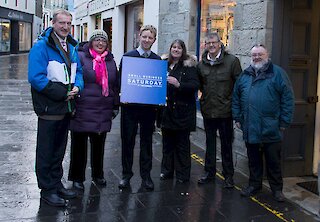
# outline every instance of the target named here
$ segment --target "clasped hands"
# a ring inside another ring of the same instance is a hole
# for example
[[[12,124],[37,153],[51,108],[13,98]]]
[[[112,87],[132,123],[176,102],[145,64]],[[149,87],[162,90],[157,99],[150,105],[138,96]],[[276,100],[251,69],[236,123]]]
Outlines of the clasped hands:
[[[75,98],[73,97],[76,96],[79,92],[79,88],[76,86],[74,86],[71,91],[67,93],[67,99],[64,101],[68,101]]]

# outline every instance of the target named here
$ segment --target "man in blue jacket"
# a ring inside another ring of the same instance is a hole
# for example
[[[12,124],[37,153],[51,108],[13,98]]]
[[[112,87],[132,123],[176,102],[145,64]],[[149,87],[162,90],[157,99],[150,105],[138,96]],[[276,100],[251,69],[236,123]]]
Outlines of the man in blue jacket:
[[[70,13],[62,8],[54,12],[52,21],[53,26],[44,31],[32,48],[29,55],[28,78],[31,85],[32,99],[35,112],[38,116],[38,125],[36,155],[36,172],[38,185],[41,190],[41,199],[51,206],[66,206],[66,199],[74,198],[77,194],[73,191],[65,189],[61,181],[63,174],[62,162],[64,157],[67,141],[69,120],[74,108],[73,99],[83,87],[82,71],[80,62],[77,52],[77,43],[69,34],[71,26],[72,17]]]
[[[233,94],[232,109],[233,117],[238,128],[242,129],[243,133],[243,137],[247,148],[250,175],[249,180],[249,186],[242,190],[241,196],[250,196],[255,194],[262,189],[263,167],[263,153],[266,161],[267,176],[274,198],[280,202],[284,201],[284,196],[282,192],[283,184],[281,169],[281,143],[283,135],[283,131],[288,127],[292,121],[294,108],[294,98],[292,86],[287,74],[284,70],[270,61],[266,47],[260,44],[254,46],[251,50],[251,64],[240,76],[235,85]]]
[[[130,180],[133,175],[132,167],[133,163],[133,152],[135,144],[135,138],[137,133],[138,125],[140,126],[140,175],[142,179],[141,188],[145,189],[150,191],[154,189],[154,184],[150,176],[150,172],[152,168],[152,137],[154,130],[156,115],[156,106],[151,105],[133,104],[122,104],[121,111],[121,129],[122,151],[122,179],[119,184],[119,189],[125,189],[130,187]],[[130,51],[124,54],[124,56],[145,58],[154,59],[162,59],[152,51],[151,48],[156,39],[157,31],[155,27],[151,25],[146,25],[141,27],[139,35],[140,35],[140,46],[135,50]],[[120,73],[121,71],[122,63],[121,61],[120,68]]]

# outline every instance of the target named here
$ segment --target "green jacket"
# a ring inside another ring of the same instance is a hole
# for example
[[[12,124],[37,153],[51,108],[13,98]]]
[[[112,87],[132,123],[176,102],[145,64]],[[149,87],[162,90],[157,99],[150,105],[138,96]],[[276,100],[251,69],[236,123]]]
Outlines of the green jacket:
[[[232,117],[231,105],[232,103],[232,94],[234,85],[238,77],[242,71],[239,59],[225,51],[222,46],[220,56],[212,65],[207,58],[208,51],[206,51],[203,53],[201,62],[199,62],[198,67],[198,72],[200,83],[200,90],[202,93],[200,100],[201,110],[204,119],[213,118],[227,118]]]

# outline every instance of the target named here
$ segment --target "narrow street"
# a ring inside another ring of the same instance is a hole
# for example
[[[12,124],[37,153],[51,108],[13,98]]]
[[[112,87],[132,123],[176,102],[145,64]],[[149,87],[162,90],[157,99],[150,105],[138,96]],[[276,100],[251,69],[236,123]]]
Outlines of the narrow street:
[[[146,192],[140,189],[139,162],[139,143],[136,144],[134,165],[133,169],[135,174],[131,180],[131,189],[124,191],[118,189],[118,183],[121,177],[121,170],[120,121],[119,114],[113,123],[112,131],[108,133],[105,148],[104,170],[107,183],[105,188],[98,187],[91,182],[90,167],[87,167],[85,186],[85,192],[69,202],[66,208],[57,208],[49,206],[41,201],[34,168],[37,127],[37,118],[33,111],[29,84],[27,80],[27,67],[28,63],[27,54],[22,55],[6,56],[0,57],[0,189],[0,221],[12,221],[23,222],[40,221],[44,222],[65,221],[87,222],[104,221],[151,221],[184,221],[203,221],[240,222],[245,221],[256,222],[286,222],[299,221],[303,222],[320,221],[316,217],[305,212],[297,205],[288,200],[283,203],[279,203],[273,200],[267,187],[256,197],[246,198],[240,197],[240,189],[247,184],[247,178],[236,171],[235,178],[236,187],[232,189],[223,189],[223,177],[218,173],[214,183],[199,186],[196,181],[202,173],[205,153],[203,148],[195,144],[203,144],[204,138],[195,133],[192,137],[192,167],[190,184],[176,184],[174,180],[160,181],[160,166],[162,155],[161,135],[158,130],[154,135],[154,154],[152,176],[156,189],[152,192]],[[64,183],[66,187],[71,187],[71,182],[67,180],[70,145],[68,144],[64,162]]]

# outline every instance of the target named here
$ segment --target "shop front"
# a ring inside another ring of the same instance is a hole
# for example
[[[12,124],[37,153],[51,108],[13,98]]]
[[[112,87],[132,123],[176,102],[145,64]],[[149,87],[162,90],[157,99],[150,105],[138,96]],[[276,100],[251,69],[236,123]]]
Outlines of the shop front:
[[[30,50],[32,41],[32,31],[33,15],[5,8],[0,8],[0,55],[3,54],[26,52]]]

